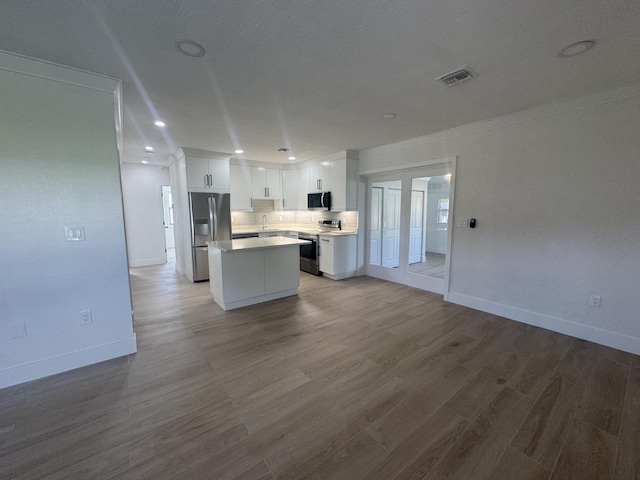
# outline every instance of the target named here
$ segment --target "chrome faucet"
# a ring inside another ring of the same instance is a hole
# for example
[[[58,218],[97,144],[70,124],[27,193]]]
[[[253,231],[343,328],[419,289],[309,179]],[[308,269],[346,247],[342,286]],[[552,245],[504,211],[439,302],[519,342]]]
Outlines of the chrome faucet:
[[[267,216],[263,214],[262,217],[262,228],[263,230],[266,229]]]

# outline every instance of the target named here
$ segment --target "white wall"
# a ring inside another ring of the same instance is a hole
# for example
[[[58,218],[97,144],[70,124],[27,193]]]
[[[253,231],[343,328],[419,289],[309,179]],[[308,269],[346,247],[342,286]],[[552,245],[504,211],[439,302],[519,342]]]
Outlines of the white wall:
[[[129,281],[126,255],[120,179],[114,115],[114,90],[118,85],[118,81],[0,53],[0,113],[0,190],[2,194],[0,256],[0,388],[134,352],[136,348],[132,324]],[[65,226],[83,226],[86,241],[70,242],[65,240]],[[92,324],[82,325],[79,311],[92,310]]]
[[[172,193],[174,200],[174,229],[175,251],[175,257],[176,271],[180,274],[185,276],[184,257],[184,240],[183,231],[184,229],[183,222],[189,218],[184,218],[185,213],[182,208],[184,203],[178,200],[187,195],[186,190],[186,178],[184,187],[179,180],[181,168],[183,171],[182,175],[186,177],[186,172],[184,172],[184,158],[182,161],[183,165],[180,168],[180,163],[177,158],[171,155],[168,160]]]
[[[132,267],[161,264],[166,263],[165,242],[165,235],[163,223],[163,210],[161,194],[161,185],[169,185],[169,173],[168,168],[148,165],[123,164],[121,172],[129,265]]]
[[[449,300],[458,303],[640,354],[640,298],[638,294],[640,285],[640,223],[637,218],[640,207],[640,84],[626,88],[532,110],[435,134],[360,152],[360,172],[456,156],[454,219],[477,218],[477,229],[453,227]],[[601,295],[601,308],[588,307],[589,294]]]

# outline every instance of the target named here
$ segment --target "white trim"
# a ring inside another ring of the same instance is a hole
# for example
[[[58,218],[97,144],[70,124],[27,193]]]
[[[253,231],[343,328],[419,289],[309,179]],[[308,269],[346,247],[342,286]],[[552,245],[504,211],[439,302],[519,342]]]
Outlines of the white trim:
[[[43,78],[80,87],[111,93],[112,94],[119,89],[120,81],[115,78],[53,63],[0,50],[0,69],[3,70],[35,77]]]
[[[620,101],[633,97],[640,96],[640,83],[612,90],[601,92],[571,100],[563,101],[529,109],[499,117],[481,120],[477,122],[398,142],[365,149],[359,151],[359,157],[362,162],[371,157],[376,157],[384,154],[406,149],[410,149],[420,146],[439,141],[496,129],[517,124],[566,113],[598,105]],[[399,165],[396,169],[402,168]]]
[[[443,164],[452,163],[454,166],[457,156],[450,156],[437,159],[400,165],[394,165],[373,169],[358,172],[359,175],[368,176],[379,174],[395,174],[402,175],[406,173],[405,170],[409,170],[433,167],[438,167]]]
[[[0,389],[82,367],[135,353],[137,349],[135,332],[132,338],[88,349],[65,354],[0,370]]]
[[[298,287],[293,289],[285,290],[278,292],[258,296],[225,303],[225,302],[214,296],[214,301],[225,311],[265,302],[274,300],[290,296],[298,295]]]
[[[593,342],[638,355],[640,355],[640,338],[632,337],[582,324],[509,306],[454,292],[449,292],[448,301],[457,304],[503,317],[520,322]]]
[[[348,272],[335,275],[324,272],[322,272],[322,276],[328,278],[332,280],[337,281],[356,276],[356,271],[351,271],[353,272]]]
[[[129,267],[140,267],[156,265],[161,265],[167,263],[167,259],[162,257],[157,257],[155,258],[150,258],[134,260],[129,260]]]

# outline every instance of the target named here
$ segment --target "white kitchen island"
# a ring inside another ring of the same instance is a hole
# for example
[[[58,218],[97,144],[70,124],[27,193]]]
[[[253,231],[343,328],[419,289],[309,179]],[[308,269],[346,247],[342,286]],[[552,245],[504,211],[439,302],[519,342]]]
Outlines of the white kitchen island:
[[[210,289],[216,303],[226,310],[233,309],[298,294],[300,257],[299,245],[311,242],[303,240],[279,236],[263,238],[250,238],[212,242],[208,242]]]

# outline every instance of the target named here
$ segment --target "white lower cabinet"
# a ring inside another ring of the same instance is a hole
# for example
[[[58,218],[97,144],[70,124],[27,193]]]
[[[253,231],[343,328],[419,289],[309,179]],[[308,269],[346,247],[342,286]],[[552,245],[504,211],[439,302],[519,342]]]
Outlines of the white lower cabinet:
[[[217,248],[209,247],[210,290],[215,300],[224,310],[228,310],[298,294],[299,281],[299,244],[271,247],[223,251]]]
[[[284,248],[274,248],[264,252],[265,290],[266,295],[298,288],[299,282],[299,255],[290,255],[290,249]],[[295,246],[296,252],[300,248]]]
[[[356,255],[357,235],[325,235],[319,234],[319,268],[323,275],[332,279],[337,280],[349,277],[355,275],[356,271]]]

